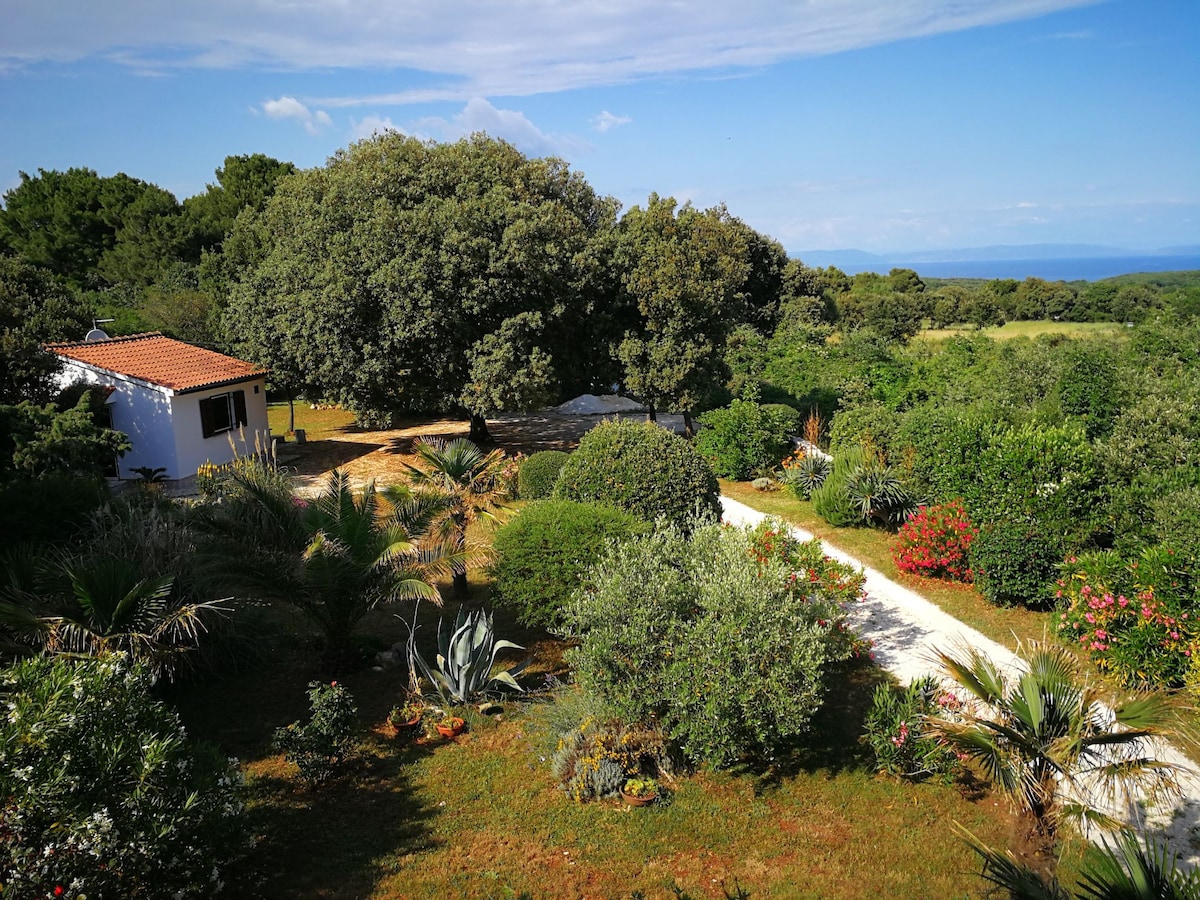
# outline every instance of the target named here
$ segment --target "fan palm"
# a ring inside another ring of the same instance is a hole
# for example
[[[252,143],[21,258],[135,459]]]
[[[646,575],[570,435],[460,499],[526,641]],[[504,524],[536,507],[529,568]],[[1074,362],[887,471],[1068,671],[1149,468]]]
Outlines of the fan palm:
[[[173,673],[183,653],[194,647],[204,626],[204,614],[223,609],[221,601],[181,602],[174,596],[172,575],[145,577],[137,564],[117,556],[102,556],[86,560],[58,559],[51,562],[41,561],[36,574],[31,574],[30,560],[6,559],[6,585],[0,605],[0,622],[26,641],[50,653],[79,653],[91,655],[120,651],[151,665],[156,675]]]
[[[1200,872],[1183,870],[1178,864],[1178,856],[1163,843],[1151,843],[1144,847],[1133,833],[1123,833],[1111,844],[1105,841],[1100,855],[1085,861],[1076,891],[1079,900],[1200,900]],[[967,843],[984,860],[983,878],[1007,892],[1011,900],[1071,900],[1071,895],[1056,879],[1044,877],[1019,861],[1010,853],[1001,853],[984,845],[968,833],[963,833]]]
[[[498,521],[496,513],[505,509],[502,501],[506,492],[501,476],[505,463],[504,452],[496,450],[486,453],[469,440],[460,438],[449,442],[435,441],[418,441],[414,449],[422,466],[406,465],[408,484],[387,488],[387,495],[403,519],[413,527],[429,529],[463,554],[468,550],[467,528],[479,520]],[[465,596],[468,588],[467,573],[465,567],[454,572],[453,589],[456,596]]]
[[[258,596],[280,599],[295,606],[324,633],[326,662],[334,670],[353,659],[352,636],[361,619],[381,603],[405,599],[428,599],[440,604],[440,594],[432,582],[466,566],[466,554],[435,539],[426,539],[407,528],[394,509],[385,509],[372,482],[355,493],[345,472],[334,470],[318,497],[307,501],[294,496],[289,483],[259,464],[240,466],[232,475],[236,490],[223,504],[202,514],[208,521],[202,527],[216,538],[209,554],[224,554],[222,578],[233,586]]]
[[[1080,673],[1073,657],[1065,648],[1032,641],[1019,649],[1027,671],[1007,677],[991,659],[972,647],[960,658],[941,651],[936,654],[946,675],[974,697],[974,711],[960,713],[955,720],[933,717],[927,723],[929,730],[960,753],[975,761],[1031,821],[1032,832],[1046,850],[1053,850],[1059,824],[1066,819],[1111,829],[1121,824],[1103,811],[1119,798],[1137,795],[1148,801],[1177,789],[1177,767],[1153,757],[1154,742],[1177,736],[1177,711],[1168,698],[1153,694],[1140,695],[1111,708],[1102,703],[1098,691]]]

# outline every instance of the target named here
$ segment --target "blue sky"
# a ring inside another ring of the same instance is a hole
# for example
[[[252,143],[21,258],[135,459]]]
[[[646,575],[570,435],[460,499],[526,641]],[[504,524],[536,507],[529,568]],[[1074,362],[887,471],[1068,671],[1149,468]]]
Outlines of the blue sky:
[[[678,0],[512,0],[252,0],[0,0],[0,191],[18,184],[19,172],[85,166],[109,176],[121,170],[185,197],[202,191],[226,155],[261,152],[308,168],[380,127],[447,141],[478,129],[508,139],[530,155],[559,155],[627,207],[655,191],[707,207],[721,202],[754,227],[779,239],[790,250],[851,247],[880,253],[996,244],[1093,243],[1141,250],[1200,243],[1200,3],[1195,0]]]

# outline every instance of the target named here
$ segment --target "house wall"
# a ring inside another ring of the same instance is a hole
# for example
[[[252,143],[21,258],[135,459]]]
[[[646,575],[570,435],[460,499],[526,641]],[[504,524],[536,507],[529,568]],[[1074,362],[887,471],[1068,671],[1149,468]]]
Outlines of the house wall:
[[[60,376],[60,384],[64,385],[78,381],[110,386],[114,389],[107,402],[112,414],[112,427],[128,436],[133,446],[118,462],[118,476],[124,479],[135,479],[141,477],[132,470],[139,467],[165,468],[167,478],[178,478],[179,466],[176,451],[176,442],[172,431],[171,394],[169,390],[96,370],[65,359]]]
[[[168,474],[172,478],[184,478],[195,475],[198,468],[207,462],[219,465],[231,460],[235,455],[248,455],[255,452],[257,435],[258,445],[264,449],[269,448],[271,442],[267,417],[265,377],[232,385],[175,395],[171,398],[174,423],[174,453],[178,469]],[[216,434],[207,438],[203,437],[200,400],[237,390],[245,391],[247,423],[244,428]]]

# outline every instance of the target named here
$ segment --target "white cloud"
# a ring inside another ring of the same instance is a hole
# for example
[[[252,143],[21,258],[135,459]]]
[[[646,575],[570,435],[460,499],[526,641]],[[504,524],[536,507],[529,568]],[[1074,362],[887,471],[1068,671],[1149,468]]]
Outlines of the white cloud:
[[[504,139],[531,156],[547,155],[568,156],[588,149],[588,145],[577,138],[550,134],[542,131],[520,111],[497,108],[483,98],[472,98],[460,112],[449,119],[438,117],[427,117],[417,120],[402,130],[419,137],[436,139],[442,141],[453,141],[479,131],[487,132],[490,136]]]
[[[594,129],[602,133],[606,132],[612,128],[632,122],[632,118],[628,116],[622,116],[611,113],[607,110],[603,110],[602,112],[592,118],[591,121]]]
[[[37,61],[70,61],[99,55],[122,64],[157,69],[180,65],[225,68],[254,66],[306,70],[338,68],[413,69],[438,77],[429,87],[379,96],[328,98],[317,106],[392,105],[433,100],[465,100],[476,96],[529,95],[581,87],[625,83],[666,74],[764,66],[787,59],[840,52],[895,41],[1030,18],[1100,0],[841,0],[821,3],[709,0],[678,0],[669,4],[622,0],[583,4],[569,0],[532,0],[516,5],[483,0],[462,0],[449,15],[444,5],[416,0],[260,0],[250,5],[242,0],[115,0],[104,3],[89,0],[8,0],[0,40],[0,69]]]
[[[323,110],[311,111],[307,105],[292,97],[285,96],[275,100],[269,100],[262,103],[262,110],[268,118],[277,119],[291,119],[300,123],[310,135],[317,135],[322,128],[333,124],[330,116]]]
[[[351,119],[351,135],[354,140],[366,139],[378,134],[400,130],[389,117],[367,116],[360,120]]]

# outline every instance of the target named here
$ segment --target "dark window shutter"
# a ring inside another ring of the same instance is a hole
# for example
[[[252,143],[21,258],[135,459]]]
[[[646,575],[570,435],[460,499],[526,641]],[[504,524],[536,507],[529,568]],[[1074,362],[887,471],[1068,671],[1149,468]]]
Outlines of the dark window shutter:
[[[209,399],[204,399],[199,402],[202,430],[202,436],[205,438],[211,437],[215,432],[215,427],[213,411],[213,401],[210,397]]]
[[[245,395],[243,389],[232,393],[234,417],[233,427],[244,426],[248,423]]]

